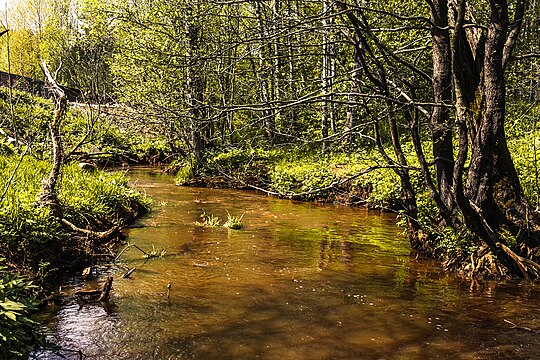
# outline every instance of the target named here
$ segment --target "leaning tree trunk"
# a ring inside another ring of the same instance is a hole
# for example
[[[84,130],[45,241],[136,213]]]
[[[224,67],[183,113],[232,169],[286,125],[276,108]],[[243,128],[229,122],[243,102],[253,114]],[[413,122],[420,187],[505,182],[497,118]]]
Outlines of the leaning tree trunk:
[[[55,102],[55,110],[53,118],[49,125],[49,129],[51,138],[53,154],[53,162],[51,170],[47,179],[42,179],[42,188],[37,201],[39,205],[50,207],[57,216],[61,218],[61,207],[58,200],[56,187],[60,174],[63,161],[63,152],[61,134],[61,126],[63,118],[67,109],[67,99],[63,90],[58,85],[50,73],[45,62],[42,62],[42,69],[48,84],[53,94]]]
[[[101,232],[80,228],[73,224],[63,216],[62,208],[57,195],[57,185],[61,172],[64,159],[61,132],[61,124],[67,110],[67,97],[62,89],[51,75],[45,62],[42,62],[42,69],[46,78],[49,87],[53,94],[55,103],[55,110],[54,115],[49,127],[51,138],[53,154],[53,163],[48,178],[42,180],[42,188],[37,200],[37,205],[50,208],[55,216],[61,221],[63,225],[68,231],[73,232],[97,239],[106,239],[116,235],[119,229],[119,226],[114,226],[108,230]]]

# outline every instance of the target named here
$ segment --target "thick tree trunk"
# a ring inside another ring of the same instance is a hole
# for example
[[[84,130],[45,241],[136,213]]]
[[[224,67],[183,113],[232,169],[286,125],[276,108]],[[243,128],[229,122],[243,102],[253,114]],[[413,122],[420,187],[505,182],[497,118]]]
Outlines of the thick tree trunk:
[[[520,212],[524,202],[523,195],[518,176],[508,149],[504,129],[506,92],[503,65],[503,54],[508,26],[508,19],[507,6],[504,0],[491,1],[491,23],[488,30],[486,45],[484,67],[484,87],[485,109],[473,143],[470,167],[467,180],[466,195],[481,211],[494,231],[499,230],[502,225],[507,223],[510,217],[517,216],[516,211]]]
[[[450,39],[448,25],[448,11],[447,0],[433,0],[432,20],[434,24],[431,31],[432,35],[433,65],[433,100],[436,105],[433,110],[430,123],[433,147],[433,156],[435,160],[435,170],[438,192],[449,213],[453,212],[455,205],[452,188],[453,182],[454,159],[452,137],[452,128],[449,108],[452,102],[452,85]]]

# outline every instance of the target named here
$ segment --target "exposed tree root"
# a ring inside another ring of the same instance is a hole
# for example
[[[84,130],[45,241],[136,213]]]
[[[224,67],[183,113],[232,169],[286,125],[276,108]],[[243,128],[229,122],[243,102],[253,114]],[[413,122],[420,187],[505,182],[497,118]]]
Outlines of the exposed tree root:
[[[67,226],[71,231],[91,237],[95,239],[100,240],[108,239],[112,236],[116,234],[121,228],[117,226],[114,226],[107,231],[99,232],[94,231],[87,229],[83,229],[78,227],[63,217],[61,220],[63,224]]]
[[[503,250],[515,263],[523,275],[527,280],[536,279],[540,279],[540,265],[532,260],[518,255],[505,245],[501,243],[497,243],[497,246]]]

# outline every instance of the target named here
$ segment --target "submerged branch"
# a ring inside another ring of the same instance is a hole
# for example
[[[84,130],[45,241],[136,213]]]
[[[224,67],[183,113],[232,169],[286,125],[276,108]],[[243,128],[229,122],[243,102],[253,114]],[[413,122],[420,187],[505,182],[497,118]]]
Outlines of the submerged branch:
[[[145,256],[148,256],[148,253],[136,245],[134,244],[130,244],[125,247],[125,248],[121,250],[119,254],[115,257],[114,262],[116,262],[124,252],[128,250],[132,247],[136,248],[137,249],[142,252]]]

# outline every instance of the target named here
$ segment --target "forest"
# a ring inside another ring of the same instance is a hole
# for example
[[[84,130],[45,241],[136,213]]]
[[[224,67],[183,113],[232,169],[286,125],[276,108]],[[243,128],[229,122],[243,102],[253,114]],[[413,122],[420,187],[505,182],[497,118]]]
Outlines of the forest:
[[[74,272],[100,259],[95,254],[112,251],[121,241],[120,230],[151,209],[151,200],[129,186],[126,176],[106,170],[123,165],[161,165],[176,176],[178,185],[257,190],[281,198],[341,204],[395,212],[413,251],[440,261],[445,269],[472,278],[539,280],[540,271],[540,4],[535,0],[315,1],[283,0],[239,1],[161,0],[7,0],[1,16],[0,71],[47,83],[47,92],[32,81],[8,79],[0,89],[0,276],[0,319],[0,340],[11,344],[0,351],[22,356],[43,340],[31,330],[31,314],[38,304],[31,296],[47,293],[47,284],[64,268]],[[76,101],[66,101],[65,90],[57,84],[78,90]]]

